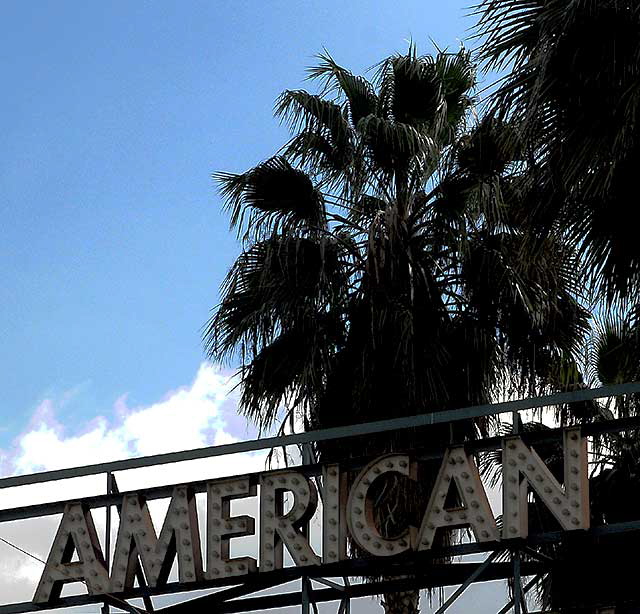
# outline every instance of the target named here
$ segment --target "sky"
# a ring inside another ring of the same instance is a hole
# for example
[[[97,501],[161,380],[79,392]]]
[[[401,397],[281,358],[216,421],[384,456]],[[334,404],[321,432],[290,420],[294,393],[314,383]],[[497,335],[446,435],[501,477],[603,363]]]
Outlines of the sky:
[[[71,0],[25,2],[6,0],[0,4],[0,251],[0,472],[1,476],[245,439],[256,434],[236,413],[230,377],[233,365],[206,365],[200,337],[201,329],[218,300],[218,289],[239,248],[210,175],[215,171],[241,172],[273,154],[287,140],[287,132],[273,117],[273,104],[281,90],[305,87],[305,70],[325,47],[338,62],[359,73],[414,41],[421,52],[433,51],[433,44],[457,50],[473,24],[467,1],[309,0],[83,2]],[[20,578],[33,577],[35,566],[0,552],[0,594],[3,600],[23,590]],[[60,494],[58,490],[40,488],[0,494],[4,506]],[[46,555],[46,545],[21,525],[11,529],[13,537]],[[95,484],[64,485],[69,497],[99,486]],[[137,473],[142,486],[159,477],[157,473]],[[160,474],[168,481],[185,473],[177,467]],[[253,468],[262,458],[240,461]]]

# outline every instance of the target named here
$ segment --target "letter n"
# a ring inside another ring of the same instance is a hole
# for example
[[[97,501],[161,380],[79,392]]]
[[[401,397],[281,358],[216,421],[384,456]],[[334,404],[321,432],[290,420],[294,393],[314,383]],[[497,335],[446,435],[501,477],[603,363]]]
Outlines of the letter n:
[[[529,447],[517,436],[505,438],[503,442],[503,538],[525,538],[528,534],[528,487],[530,486],[556,519],[564,530],[588,529],[590,520],[589,505],[587,443],[581,436],[579,428],[565,429],[563,436],[564,448],[564,487],[562,487],[535,451]]]

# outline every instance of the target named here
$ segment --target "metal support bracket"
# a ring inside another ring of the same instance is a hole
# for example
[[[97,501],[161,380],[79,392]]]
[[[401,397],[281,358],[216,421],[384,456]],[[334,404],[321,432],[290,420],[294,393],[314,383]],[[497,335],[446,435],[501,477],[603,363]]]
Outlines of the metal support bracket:
[[[454,592],[436,612],[435,614],[443,614],[457,599],[488,567],[497,557],[500,553],[499,551],[495,551],[488,556],[485,560],[468,578],[462,585],[457,588]]]

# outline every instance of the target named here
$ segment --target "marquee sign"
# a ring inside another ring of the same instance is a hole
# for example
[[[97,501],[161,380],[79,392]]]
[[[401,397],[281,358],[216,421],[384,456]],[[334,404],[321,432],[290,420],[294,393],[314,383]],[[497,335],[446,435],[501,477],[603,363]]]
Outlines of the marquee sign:
[[[206,487],[206,538],[201,545],[194,488],[187,484],[175,486],[159,535],[155,529],[144,495],[135,492],[123,493],[120,519],[111,569],[107,568],[90,509],[81,501],[67,503],[33,599],[39,605],[59,598],[64,583],[83,581],[90,595],[116,594],[125,597],[134,586],[136,570],[141,565],[148,586],[161,592],[176,558],[179,581],[188,590],[190,583],[267,573],[282,568],[285,547],[296,566],[321,566],[347,559],[347,535],[365,552],[374,557],[392,557],[402,553],[430,550],[437,531],[468,527],[478,543],[526,537],[528,532],[527,503],[529,491],[533,491],[566,531],[589,528],[587,445],[578,428],[564,430],[564,483],[559,483],[537,453],[518,436],[505,437],[502,443],[503,523],[499,531],[474,459],[461,445],[447,449],[419,527],[406,527],[404,533],[393,538],[384,537],[375,525],[370,488],[380,476],[392,472],[416,480],[418,462],[408,454],[390,454],[372,461],[350,482],[338,464],[322,466],[322,551],[314,551],[306,530],[319,505],[318,488],[313,480],[293,468],[260,473],[257,484],[247,476],[211,480]],[[230,557],[230,541],[235,538],[257,534],[253,516],[231,516],[231,501],[259,495],[258,557]],[[447,495],[452,487],[458,492],[459,507],[446,507]]]

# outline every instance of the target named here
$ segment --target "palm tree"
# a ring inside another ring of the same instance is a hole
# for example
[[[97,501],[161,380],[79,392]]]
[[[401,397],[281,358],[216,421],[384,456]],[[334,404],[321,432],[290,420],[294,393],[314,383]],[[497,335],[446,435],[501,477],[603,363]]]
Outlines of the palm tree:
[[[607,315],[594,332],[589,360],[566,371],[574,378],[564,383],[574,386],[637,380],[640,375],[637,357],[637,312],[619,316],[625,305],[636,303],[640,279],[640,249],[628,219],[640,151],[640,134],[637,121],[640,98],[640,4],[631,0],[482,0],[478,6],[478,34],[484,38],[482,53],[487,68],[506,72],[490,98],[491,115],[515,126],[528,157],[528,181],[523,181],[529,204],[528,224],[562,233],[576,249],[599,297],[605,300],[596,310]],[[545,585],[545,602],[561,609],[570,605],[570,591],[582,595],[585,611],[593,611],[596,605],[637,599],[625,560],[627,548],[637,547],[636,538],[625,535],[622,539],[611,537],[596,544],[572,544],[560,553],[563,561]],[[593,524],[636,519],[639,447],[637,435],[621,433],[600,438],[596,452],[598,461],[591,483]],[[579,422],[637,414],[637,398],[619,399],[611,408],[595,404],[582,407],[579,416],[565,411],[565,417]]]
[[[240,360],[241,411],[265,430],[279,421],[301,421],[306,428],[329,427],[487,402],[507,387],[532,390],[544,385],[552,366],[578,348],[588,317],[575,298],[575,270],[572,253],[555,238],[540,238],[541,248],[529,259],[520,258],[524,233],[520,152],[513,145],[508,124],[492,120],[468,127],[476,72],[467,51],[418,56],[413,44],[407,53],[382,60],[372,81],[349,72],[324,52],[309,76],[321,84],[319,92],[285,91],[276,104],[276,116],[288,122],[294,135],[278,154],[244,173],[217,173],[232,225],[243,238],[244,248],[224,281],[221,300],[204,330],[205,349],[212,360]],[[425,432],[388,434],[345,446],[335,441],[317,446],[322,461],[469,439],[488,425],[457,422]],[[409,486],[399,480],[387,482],[377,496],[377,514],[382,534],[395,535],[417,511],[411,504],[398,515],[389,512]],[[384,595],[383,605],[389,613],[418,612],[418,592]],[[427,462],[421,469],[427,489],[438,469]]]
[[[634,574],[628,563],[628,555],[640,546],[640,539],[635,532],[569,542],[559,550],[559,559],[554,566],[543,595],[547,604],[572,612],[593,612],[595,606],[608,606],[637,608],[640,604]],[[592,522],[594,526],[638,520],[640,512],[640,436],[636,430],[603,434],[594,441],[590,486]],[[640,326],[637,319],[637,309],[606,314],[597,321],[589,342],[584,380],[591,386],[637,381],[640,377]],[[606,420],[640,415],[640,400],[637,395],[628,395],[593,404],[590,412],[585,412],[575,420],[580,422]]]
[[[633,566],[628,565],[629,553],[640,547],[640,539],[635,531],[620,534],[604,535],[595,538],[588,535],[567,536],[561,543],[539,545],[538,550],[552,561],[550,571],[539,580],[537,600],[544,611],[577,614],[593,614],[603,607],[619,607],[624,611],[636,611],[639,604]],[[574,390],[640,380],[640,325],[635,308],[596,317],[581,362],[567,360],[550,380],[556,390]],[[591,526],[637,521],[640,513],[640,435],[636,430],[601,434],[593,439],[590,449],[590,492]],[[637,395],[627,395],[601,401],[593,401],[559,407],[556,414],[557,421],[561,426],[592,423],[640,415],[640,400]],[[559,482],[563,479],[563,451],[560,442],[548,442],[535,448]],[[529,516],[533,532],[555,531],[558,527],[552,515],[532,494]],[[483,468],[497,484],[500,478],[501,452],[497,451],[485,456]],[[532,421],[521,425],[524,432],[542,431],[550,427],[541,422]],[[506,435],[512,426],[504,425],[500,430]]]
[[[497,116],[520,125],[533,172],[530,176],[531,207],[535,222],[548,228],[558,224],[580,250],[598,288],[609,298],[632,298],[640,286],[640,248],[628,216],[635,206],[632,195],[636,193],[636,170],[640,161],[640,130],[638,126],[640,97],[640,4],[635,0],[481,0],[477,8],[479,17],[478,34],[485,39],[482,52],[487,68],[508,72],[499,82],[491,99],[492,112]]]

